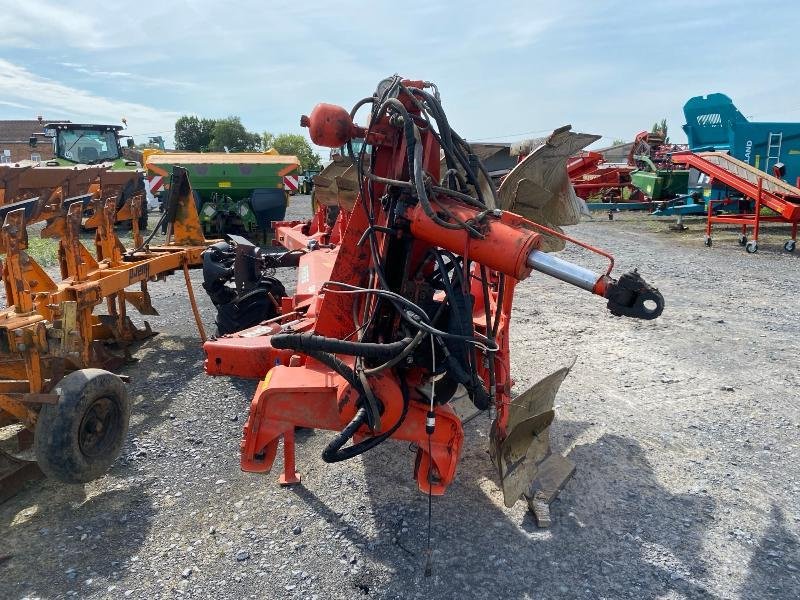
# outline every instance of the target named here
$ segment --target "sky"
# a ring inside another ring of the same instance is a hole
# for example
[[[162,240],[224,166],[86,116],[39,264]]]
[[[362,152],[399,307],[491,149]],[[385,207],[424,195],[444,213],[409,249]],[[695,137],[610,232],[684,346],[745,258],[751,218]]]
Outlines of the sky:
[[[602,135],[599,145],[609,145],[613,139],[629,139],[658,120],[667,117],[673,142],[684,142],[682,106],[688,98],[717,91],[730,95],[742,113],[759,121],[800,121],[800,86],[793,71],[800,14],[800,3],[724,0],[453,1],[449,2],[408,0],[393,2],[239,0],[235,2],[196,0],[112,2],[29,0],[0,0],[0,119],[69,119],[73,121],[119,123],[124,116],[137,143],[157,134],[172,142],[175,118],[186,113],[206,117],[240,116],[247,129],[255,131],[304,133],[298,119],[321,101],[349,107],[373,92],[380,79],[393,74],[436,82],[451,126],[470,141],[512,141],[541,135],[568,123],[574,130]]]

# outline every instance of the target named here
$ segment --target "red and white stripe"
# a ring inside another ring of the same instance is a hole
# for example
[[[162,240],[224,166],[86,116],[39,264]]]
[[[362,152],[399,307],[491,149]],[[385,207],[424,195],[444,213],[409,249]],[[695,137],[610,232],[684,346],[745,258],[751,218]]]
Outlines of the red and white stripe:
[[[299,177],[296,175],[287,175],[283,177],[284,187],[287,191],[294,192],[298,191],[299,185]]]
[[[154,194],[160,190],[163,185],[163,177],[159,175],[155,175],[150,178],[150,191]]]

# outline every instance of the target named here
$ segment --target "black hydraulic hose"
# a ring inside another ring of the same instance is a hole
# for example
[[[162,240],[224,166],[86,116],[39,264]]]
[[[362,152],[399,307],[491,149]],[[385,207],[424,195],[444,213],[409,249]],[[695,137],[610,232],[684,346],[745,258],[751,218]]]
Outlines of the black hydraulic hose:
[[[411,336],[398,341],[389,343],[375,343],[348,341],[305,333],[300,334],[292,333],[274,334],[270,339],[273,348],[295,350],[307,354],[311,352],[321,352],[380,359],[384,360],[393,358],[403,352],[412,341]]]
[[[330,463],[338,462],[349,459],[356,455],[350,453],[355,446],[351,446],[347,449],[343,450],[343,446],[352,438],[355,433],[367,420],[367,412],[365,408],[361,407],[357,411],[354,417],[342,431],[335,436],[322,452],[322,458],[325,462]]]
[[[370,103],[376,103],[376,98],[371,96],[370,97],[366,97],[358,101],[353,107],[350,112],[351,119],[354,119],[357,112],[363,105]]]
[[[450,126],[439,101],[434,97],[423,90],[418,88],[409,88],[407,91],[414,95],[420,96],[427,102],[429,110],[436,121],[439,129],[440,144],[445,148],[445,156],[448,168],[449,170],[454,166],[452,148],[452,138]],[[421,108],[420,104],[416,104]]]
[[[425,189],[424,176],[422,165],[422,147],[418,132],[414,139],[413,148],[413,159],[410,164],[413,164],[413,176],[418,199],[426,216],[439,225],[448,229],[463,229],[462,225],[447,222],[443,220],[435,213],[429,200]]]
[[[344,379],[358,392],[360,397],[364,395],[364,390],[360,379],[356,376],[355,372],[342,361],[335,356],[326,352],[316,351],[306,351],[305,354],[327,366],[336,372]]]
[[[152,230],[149,236],[144,240],[140,246],[136,248],[129,252],[131,255],[136,252],[140,252],[142,250],[151,242],[158,230],[162,225],[167,215],[166,209],[162,214],[155,226]]]
[[[322,454],[323,460],[328,463],[340,462],[357,456],[375,447],[390,437],[404,422],[408,412],[409,404],[409,391],[404,377],[398,376],[403,397],[403,409],[397,422],[389,429],[383,433],[347,447],[343,447],[362,425],[367,422],[367,410],[363,407],[359,408],[354,417],[342,431],[327,445]]]

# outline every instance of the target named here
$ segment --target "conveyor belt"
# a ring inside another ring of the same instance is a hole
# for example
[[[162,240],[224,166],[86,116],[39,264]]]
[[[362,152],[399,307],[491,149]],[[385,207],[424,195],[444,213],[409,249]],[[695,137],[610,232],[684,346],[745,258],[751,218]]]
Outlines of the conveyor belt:
[[[697,169],[705,174],[753,199],[757,197],[759,189],[759,178],[761,181],[761,203],[776,212],[789,221],[800,221],[800,189],[762,171],[725,153],[719,152],[705,152],[699,153],[684,152],[672,154],[673,163],[687,165]]]

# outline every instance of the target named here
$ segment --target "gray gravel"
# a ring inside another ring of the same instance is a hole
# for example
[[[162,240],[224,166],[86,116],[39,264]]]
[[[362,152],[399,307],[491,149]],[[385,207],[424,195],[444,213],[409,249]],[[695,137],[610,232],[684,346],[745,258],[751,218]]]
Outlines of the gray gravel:
[[[630,321],[608,316],[600,299],[538,275],[519,285],[512,331],[513,368],[519,390],[578,357],[559,394],[552,442],[578,465],[578,472],[552,507],[553,528],[539,531],[522,505],[505,510],[486,451],[488,416],[471,420],[457,478],[444,497],[433,499],[434,576],[423,578],[427,501],[412,481],[413,455],[402,443],[388,443],[353,461],[328,466],[319,459],[330,432],[300,432],[297,458],[303,486],[278,488],[275,474],[251,475],[239,471],[239,439],[255,383],[205,377],[202,356],[179,276],[151,287],[160,316],[149,319],[160,335],[144,343],[126,370],[136,408],[124,454],[108,476],[80,488],[46,482],[35,483],[0,508],[0,597],[7,598],[510,598],[797,598],[800,587],[800,417],[798,360],[800,256],[782,253],[783,233],[764,236],[757,255],[745,255],[732,234],[715,236],[713,249],[704,248],[698,223],[684,234],[668,233],[666,223],[626,214],[611,223],[602,218],[571,228],[571,233],[615,252],[620,273],[636,266],[667,298],[666,314],[655,322]],[[212,323],[211,304],[198,289],[204,320]],[[292,211],[308,211],[307,198],[295,197]],[[583,253],[567,249],[563,257],[583,261]]]

